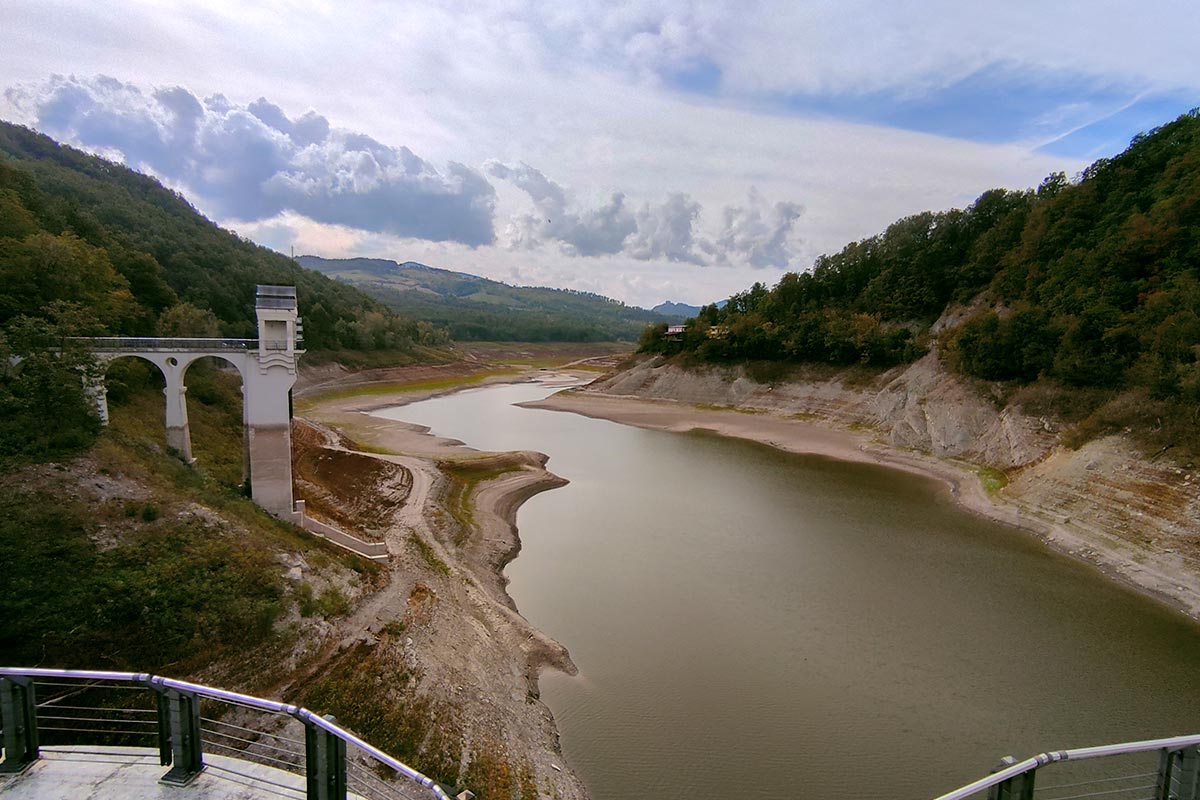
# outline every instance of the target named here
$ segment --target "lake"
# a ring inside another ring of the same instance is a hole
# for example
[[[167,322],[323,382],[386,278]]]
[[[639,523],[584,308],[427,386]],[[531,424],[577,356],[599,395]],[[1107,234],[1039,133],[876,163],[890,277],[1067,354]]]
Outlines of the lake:
[[[542,696],[556,716],[567,758],[597,800],[728,798],[928,798],[986,774],[1004,754],[1023,757],[1050,749],[1200,732],[1200,701],[1192,687],[1200,666],[1200,628],[1182,616],[1104,578],[1098,571],[1051,551],[1032,536],[962,511],[936,481],[885,468],[784,453],[761,445],[709,435],[649,431],[565,413],[514,407],[555,391],[542,384],[514,384],[471,390],[378,413],[418,424],[482,450],[536,449],[549,455],[549,468],[572,483],[534,497],[518,511],[522,553],[508,568],[509,590],[523,615],[568,648],[581,674],[574,678],[550,671],[541,677]]]

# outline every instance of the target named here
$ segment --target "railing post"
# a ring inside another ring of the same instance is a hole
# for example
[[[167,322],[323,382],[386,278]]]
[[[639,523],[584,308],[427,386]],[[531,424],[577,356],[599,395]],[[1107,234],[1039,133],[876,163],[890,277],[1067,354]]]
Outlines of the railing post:
[[[1180,751],[1179,774],[1180,781],[1178,792],[1178,800],[1200,800],[1200,750],[1193,746]]]
[[[318,725],[310,719],[302,719],[305,725],[307,800],[346,800],[347,794],[346,759],[346,742]],[[334,723],[335,717],[326,714],[323,719]]]
[[[1172,800],[1171,785],[1175,767],[1176,757],[1179,753],[1164,749],[1160,753],[1159,765],[1157,773],[1155,792],[1154,796],[1155,800]]]
[[[1031,769],[1027,772],[1015,776],[992,787],[988,791],[987,800],[1033,800],[1035,783],[1035,770]],[[1016,758],[1006,755],[992,771],[994,773],[1004,769],[1017,763]]]
[[[5,760],[0,765],[0,773],[9,774],[22,772],[39,757],[36,702],[33,680],[27,677],[11,676],[0,676],[0,715],[4,720],[3,742]]]
[[[176,785],[185,785],[195,778],[204,768],[201,744],[199,697],[193,692],[154,686],[158,696],[158,732],[160,759],[162,765],[172,764],[171,769],[160,778],[161,782]]]

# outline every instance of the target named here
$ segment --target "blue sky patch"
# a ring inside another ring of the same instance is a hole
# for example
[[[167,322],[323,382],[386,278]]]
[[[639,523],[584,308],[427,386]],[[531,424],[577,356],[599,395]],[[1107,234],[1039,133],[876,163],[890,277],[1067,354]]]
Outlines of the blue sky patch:
[[[1122,152],[1134,135],[1167,122],[1200,104],[1200,96],[1188,96],[1180,92],[1142,93],[1128,87],[1104,83],[1080,76],[1028,71],[1000,64],[986,67],[944,87],[919,93],[893,89],[858,94],[773,96],[765,99],[765,108],[789,114],[821,116],[986,143],[1023,142],[1046,154],[1089,160]],[[722,96],[720,66],[703,58],[663,77],[678,91],[710,97]]]
[[[1148,131],[1171,121],[1200,104],[1200,97],[1189,97],[1179,94],[1165,94],[1145,96],[1110,115],[1083,126],[1043,145],[1039,150],[1043,153],[1081,157],[1087,160],[1113,156],[1123,151],[1136,134]]]
[[[664,75],[665,82],[673,88],[683,92],[713,96],[719,93],[722,74],[721,68],[714,62],[708,59],[694,59],[683,67]]]

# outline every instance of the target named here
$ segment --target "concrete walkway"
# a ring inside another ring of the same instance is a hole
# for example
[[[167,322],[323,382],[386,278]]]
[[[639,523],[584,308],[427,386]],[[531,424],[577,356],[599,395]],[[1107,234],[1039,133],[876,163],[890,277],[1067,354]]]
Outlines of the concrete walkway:
[[[197,800],[275,800],[281,798],[305,800],[305,777],[282,770],[228,757],[205,754],[206,769],[187,786],[179,787],[159,783],[159,778],[169,769],[160,765],[157,750],[146,748],[95,747],[42,747],[40,759],[20,776],[0,776],[0,797],[4,800]],[[357,794],[348,797],[361,799]]]

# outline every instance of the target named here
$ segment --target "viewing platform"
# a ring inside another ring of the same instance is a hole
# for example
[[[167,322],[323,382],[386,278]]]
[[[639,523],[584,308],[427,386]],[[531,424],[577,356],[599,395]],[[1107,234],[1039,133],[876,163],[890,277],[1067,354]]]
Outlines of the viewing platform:
[[[0,668],[0,736],[4,753],[0,765],[0,796],[5,800],[75,800],[79,798],[187,800],[451,800],[474,800],[471,791],[448,789],[358,738],[329,718],[297,706],[148,674],[72,670]],[[940,796],[936,800],[1076,800],[1104,797],[1108,800],[1200,800],[1200,734],[1047,752],[1020,761],[1006,756],[991,774]]]
[[[472,792],[448,789],[354,735],[328,716],[320,716],[302,707],[149,674],[74,670],[0,668],[0,718],[3,758],[0,762],[0,797],[9,800],[168,798],[175,800],[257,800],[276,797],[305,800],[473,800]]]
[[[306,783],[303,777],[283,770],[225,756],[206,756],[206,770],[185,787],[178,787],[162,782],[158,751],[151,748],[87,747],[67,747],[42,748],[40,759],[19,775],[0,775],[0,796],[6,800],[77,800],[81,798],[102,797],[108,800],[258,800],[265,798],[306,798]],[[347,800],[360,800],[362,795],[347,793]]]

